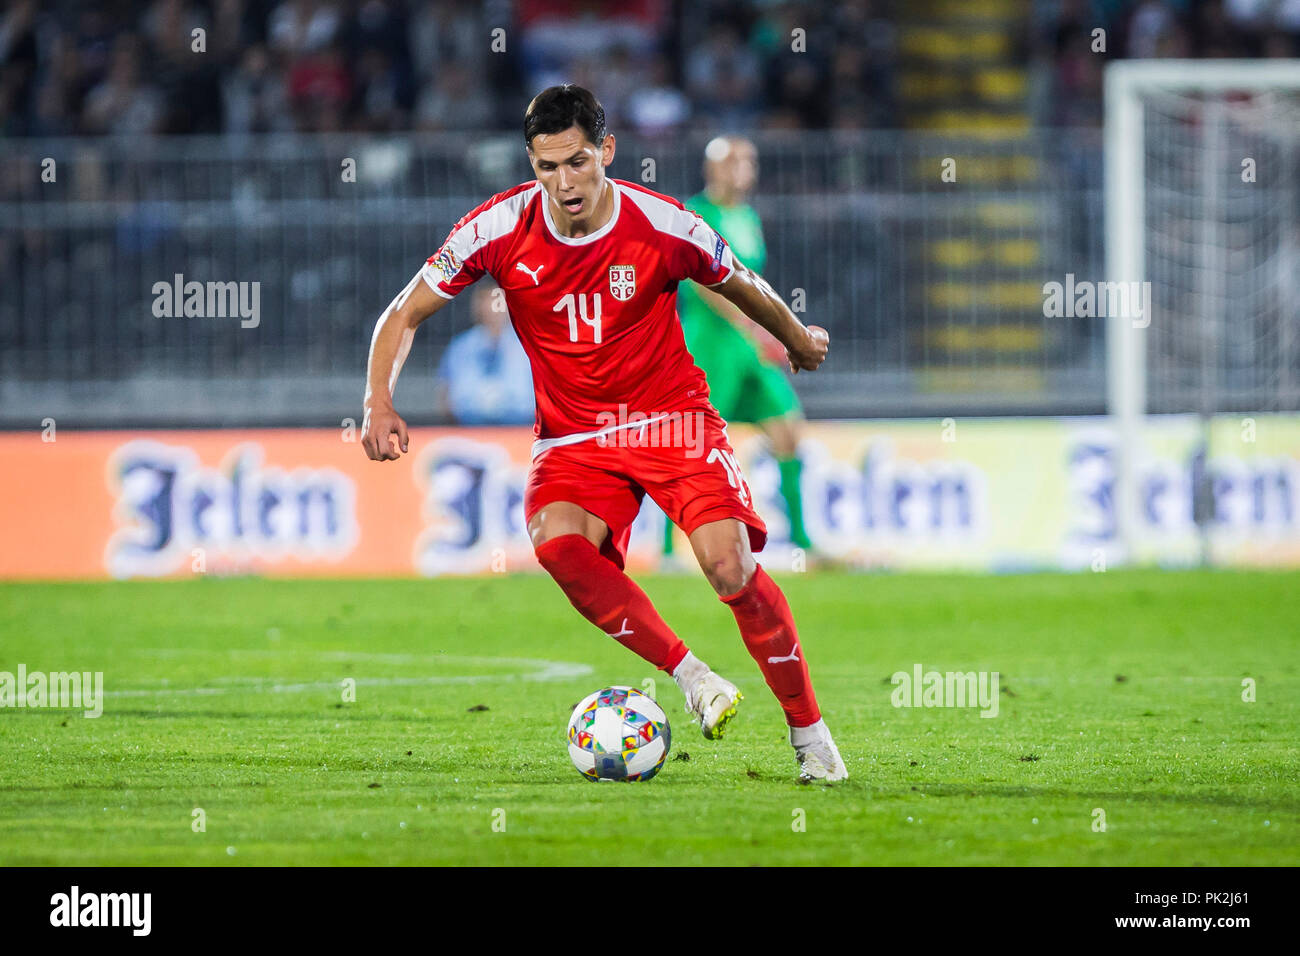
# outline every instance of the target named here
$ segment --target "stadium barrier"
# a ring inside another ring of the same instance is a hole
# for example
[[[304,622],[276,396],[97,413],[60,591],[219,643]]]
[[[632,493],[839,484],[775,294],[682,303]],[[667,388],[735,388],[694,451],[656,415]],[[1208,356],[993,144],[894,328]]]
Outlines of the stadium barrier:
[[[0,165],[0,428],[22,428],[48,417],[74,428],[329,426],[354,413],[374,320],[463,215],[496,192],[533,178],[517,131],[498,134],[367,137],[336,135],[10,140]],[[763,274],[804,320],[829,329],[833,355],[822,371],[795,381],[810,418],[959,414],[1093,414],[1105,410],[1104,320],[1046,314],[1043,283],[1103,275],[1100,131],[1051,129],[1007,137],[902,131],[754,132],[762,173],[752,201],[762,220],[768,255]],[[611,175],[687,200],[701,188],[701,161],[710,133],[643,138],[621,133]],[[431,381],[447,342],[473,322],[467,301],[458,301],[421,329],[401,382],[413,424],[440,425]],[[204,287],[203,304],[175,301],[188,282]],[[1283,411],[1257,389],[1244,407]],[[58,164],[54,182],[40,179],[47,162]],[[340,167],[355,159],[355,177]]]
[[[237,574],[280,576],[426,576],[539,570],[522,524],[522,500],[532,436],[523,428],[411,429],[411,453],[395,463],[366,460],[355,430],[322,429],[117,432],[0,433],[0,525],[7,529],[0,550],[0,578],[115,578]],[[1100,571],[1122,564],[1300,566],[1300,415],[1218,416],[1206,430],[1195,416],[1151,416],[1146,422],[1139,476],[1141,533],[1131,554],[1119,548],[1115,520],[1115,433],[1106,417],[933,420],[809,422],[801,448],[808,532],[824,553],[861,568],[994,570],[1071,569]],[[771,537],[760,559],[772,571],[800,571],[812,562],[789,544],[775,463],[756,431],[736,424],[728,431]],[[662,538],[662,513],[647,499],[633,534],[628,564],[633,570],[653,567]],[[1197,487],[1209,489],[1210,501],[1198,500]]]

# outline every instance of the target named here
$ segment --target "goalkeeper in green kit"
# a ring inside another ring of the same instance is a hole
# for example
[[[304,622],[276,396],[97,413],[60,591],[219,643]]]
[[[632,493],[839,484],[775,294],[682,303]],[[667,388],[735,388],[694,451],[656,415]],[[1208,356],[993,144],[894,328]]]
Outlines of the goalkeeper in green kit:
[[[687,348],[708,379],[710,400],[725,421],[756,424],[769,441],[780,471],[780,491],[786,505],[792,545],[807,551],[811,546],[803,521],[800,487],[801,460],[796,456],[803,411],[786,372],[786,348],[769,333],[747,318],[729,300],[694,283],[682,283],[678,290],[678,306]],[[757,154],[754,145],[744,138],[723,136],[711,140],[705,151],[705,190],[683,202],[726,240],[735,256],[746,266],[762,275],[766,262],[766,249],[758,214],[746,201],[757,180]],[[666,557],[673,554],[673,524],[666,521],[663,550]]]

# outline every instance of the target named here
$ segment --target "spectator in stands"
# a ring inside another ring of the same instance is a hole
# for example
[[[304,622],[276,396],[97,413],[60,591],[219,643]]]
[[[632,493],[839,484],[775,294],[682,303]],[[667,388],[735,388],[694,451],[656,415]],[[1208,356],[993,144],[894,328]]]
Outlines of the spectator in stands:
[[[1055,70],[1053,78],[1054,86],[1052,101],[1056,106],[1049,121],[1058,126],[1101,126],[1103,118],[1103,72],[1106,59],[1092,50],[1093,42],[1090,31],[1081,25],[1072,24],[1070,29],[1059,32],[1057,38],[1058,45],[1054,59]]]
[[[141,20],[141,35],[149,52],[149,83],[164,96],[165,114],[160,131],[171,133],[218,133],[222,127],[220,80],[221,57],[217,49],[218,44],[204,11],[181,0],[156,0]],[[202,54],[195,50],[194,30],[202,30]]]
[[[706,40],[687,54],[686,65],[687,91],[696,106],[695,120],[703,127],[714,129],[729,129],[752,125],[760,113],[761,71],[759,59],[745,44],[740,32],[728,22],[717,22],[711,26]]]
[[[418,129],[436,131],[478,130],[493,127],[495,118],[493,103],[480,73],[463,63],[451,61],[439,64],[433,85],[427,88],[417,103],[415,114],[415,124]]]
[[[260,43],[252,46],[242,55],[237,69],[228,73],[223,82],[222,90],[225,131],[231,133],[254,133],[290,131],[294,129],[294,121],[289,105],[286,83],[282,74],[275,69],[266,47]]]
[[[1162,58],[1188,56],[1186,31],[1178,14],[1171,5],[1163,0],[1141,0],[1130,16],[1128,34],[1128,56],[1135,58]]]
[[[1267,57],[1292,57],[1300,55],[1300,0],[1226,0],[1222,3],[1224,18],[1230,21],[1243,40],[1247,53]]]
[[[531,424],[535,417],[533,394],[529,361],[508,320],[503,296],[491,280],[482,280],[474,286],[470,302],[476,324],[473,328],[453,338],[444,353],[438,369],[441,399],[457,423],[468,425],[506,424]]]
[[[0,17],[0,132],[21,135],[31,132],[29,125],[33,110],[38,60],[38,48],[34,26],[36,10],[34,0],[20,0]]]
[[[1247,51],[1244,38],[1227,16],[1222,0],[1208,0],[1197,7],[1193,14],[1193,36],[1197,46],[1193,52],[1196,56],[1210,58],[1228,58],[1245,55]]]
[[[520,42],[528,85],[535,90],[573,79],[569,74],[576,62],[583,58],[606,61],[617,48],[623,48],[635,59],[649,58],[659,43],[667,23],[664,13],[666,5],[654,0],[619,0],[618,4],[598,0],[517,0],[515,14],[521,35]]]
[[[612,125],[650,135],[685,129],[905,127],[925,119],[926,105],[910,101],[917,114],[905,115],[896,35],[927,18],[898,0],[837,0],[836,4],[775,0],[617,0],[184,0],[127,3],[80,0],[13,0],[0,6],[0,136],[340,130],[382,132],[410,129],[513,129],[520,103],[548,84],[594,75]],[[1101,122],[1100,75],[1107,59],[1117,57],[1285,57],[1300,54],[1300,0],[1035,0],[1023,14],[1008,12],[1001,28],[1014,34],[1032,24],[1031,111],[1039,123],[1090,127]],[[207,30],[204,54],[191,50],[192,30]],[[1105,30],[1105,52],[1092,49],[1097,28]]]
[[[690,119],[691,107],[689,100],[671,81],[671,66],[667,58],[660,56],[652,60],[647,79],[627,100],[626,120],[630,128],[642,134],[650,136],[658,135],[678,129]]]
[[[69,135],[79,131],[82,100],[80,82],[80,70],[74,40],[70,33],[56,33],[51,40],[49,65],[38,75],[34,117],[30,129],[34,135]]]
[[[111,64],[107,77],[90,91],[86,99],[84,119],[87,130],[91,132],[131,135],[159,132],[165,113],[165,101],[157,88],[141,81],[140,70],[141,42],[135,34],[122,34],[114,44]]]
[[[76,59],[79,70],[78,82],[80,87],[77,93],[82,94],[103,80],[108,71],[113,50],[114,38],[120,32],[106,11],[91,5],[84,8],[76,18],[73,33]]]
[[[341,21],[333,4],[319,0],[286,0],[270,16],[268,27],[268,37],[271,48],[293,59],[326,50],[335,41]]]
[[[600,98],[610,129],[626,128],[629,98],[646,82],[646,68],[624,45],[616,44],[606,56],[583,56],[574,63],[571,81],[584,88],[601,90]]]
[[[395,131],[410,128],[409,115],[415,101],[416,91],[411,60],[410,25],[402,5],[392,0],[362,0],[343,23],[340,33],[348,60],[353,64],[354,82],[353,99],[349,110],[353,118],[352,127],[376,132]]]
[[[490,38],[487,25],[481,17],[478,5],[469,0],[438,0],[420,6],[414,13],[409,36],[414,70],[422,87],[429,84],[442,64],[449,61],[472,62],[489,48]]]
[[[850,0],[837,9],[833,25],[835,46],[830,58],[830,79],[832,94],[830,98],[831,124],[840,128],[860,127],[889,128],[898,126],[896,78],[896,29],[891,19],[883,16],[869,0]]]
[[[829,57],[835,46],[835,36],[827,27],[821,9],[792,3],[779,4],[759,22],[753,46],[757,46],[764,60],[762,101],[766,106],[798,118],[798,125],[803,128],[824,128],[829,125],[831,104],[829,92]]]
[[[347,105],[351,98],[352,80],[342,48],[338,43],[333,43],[324,49],[304,56],[295,62],[289,73],[288,86],[290,100],[297,118],[299,130],[328,133],[343,128]]]
[[[357,64],[351,112],[355,118],[353,126],[376,132],[395,131],[408,128],[407,109],[408,102],[402,70],[392,59],[386,50],[378,46],[370,46],[361,51]]]

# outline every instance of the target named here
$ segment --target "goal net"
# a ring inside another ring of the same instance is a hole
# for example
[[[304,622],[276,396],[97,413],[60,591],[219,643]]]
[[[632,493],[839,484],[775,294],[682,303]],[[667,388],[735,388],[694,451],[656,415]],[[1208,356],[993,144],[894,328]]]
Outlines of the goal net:
[[[1211,415],[1300,412],[1300,61],[1123,61],[1108,66],[1105,83],[1106,278],[1139,283],[1148,296],[1145,312],[1107,317],[1108,408],[1117,430],[1116,515],[1121,558],[1135,553],[1143,417],[1153,413],[1193,413],[1202,417],[1207,437]],[[1203,528],[1212,518],[1213,496],[1202,486],[1194,491],[1197,524]]]

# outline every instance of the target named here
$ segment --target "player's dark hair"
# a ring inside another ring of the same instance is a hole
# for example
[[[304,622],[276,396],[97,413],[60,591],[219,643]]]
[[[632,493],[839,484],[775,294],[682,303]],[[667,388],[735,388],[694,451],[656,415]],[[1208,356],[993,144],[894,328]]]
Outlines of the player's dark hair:
[[[557,134],[577,125],[592,144],[599,146],[607,134],[605,111],[593,94],[582,87],[567,83],[546,88],[532,100],[525,113],[524,130],[526,144],[530,149],[532,140],[538,134]]]

